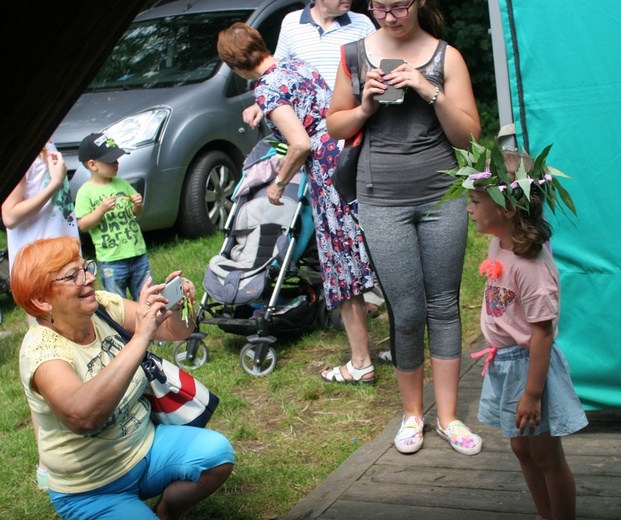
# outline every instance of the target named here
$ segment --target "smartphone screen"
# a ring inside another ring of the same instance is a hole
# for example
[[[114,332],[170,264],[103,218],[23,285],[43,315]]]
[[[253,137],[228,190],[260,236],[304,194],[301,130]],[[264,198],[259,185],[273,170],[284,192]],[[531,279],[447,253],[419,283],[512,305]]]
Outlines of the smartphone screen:
[[[399,104],[403,102],[405,93],[404,89],[399,89],[387,84],[388,88],[381,94],[375,95],[373,98],[381,103],[390,104]],[[380,67],[386,75],[397,67],[404,63],[404,60],[398,59],[383,59],[380,63]]]

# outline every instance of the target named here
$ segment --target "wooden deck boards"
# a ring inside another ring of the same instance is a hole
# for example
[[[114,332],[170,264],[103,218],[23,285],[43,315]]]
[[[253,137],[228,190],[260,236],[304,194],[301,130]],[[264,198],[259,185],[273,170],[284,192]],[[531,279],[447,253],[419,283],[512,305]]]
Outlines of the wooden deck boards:
[[[398,453],[393,446],[393,438],[400,425],[400,415],[396,416],[378,437],[362,446],[285,516],[285,520],[379,519],[402,520],[534,520],[536,512],[517,462],[506,439],[502,439],[499,431],[480,424],[476,418],[482,379],[480,374],[482,361],[474,361],[464,355],[460,385],[459,416],[484,438],[484,446],[480,455],[468,457],[457,454],[432,430],[436,420],[432,384],[425,388],[426,419],[424,448],[419,452],[409,456]],[[590,423],[583,431],[563,439],[566,456],[575,477],[577,490],[577,515],[579,520],[595,519],[600,520],[621,519],[621,411],[587,413]]]

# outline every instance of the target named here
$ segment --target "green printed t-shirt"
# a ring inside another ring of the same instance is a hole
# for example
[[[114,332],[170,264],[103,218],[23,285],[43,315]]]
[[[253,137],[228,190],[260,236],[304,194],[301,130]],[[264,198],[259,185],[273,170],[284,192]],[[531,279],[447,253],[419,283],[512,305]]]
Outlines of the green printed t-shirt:
[[[123,198],[138,193],[126,180],[114,177],[108,185],[97,185],[89,181],[83,184],[79,189],[76,196],[75,207],[76,218],[80,219],[95,210],[106,197],[117,196],[116,207],[112,210],[107,212],[99,224],[90,229],[89,233],[95,247],[97,260],[107,262],[121,260],[146,254],[146,246],[143,236],[132,209],[132,202]]]

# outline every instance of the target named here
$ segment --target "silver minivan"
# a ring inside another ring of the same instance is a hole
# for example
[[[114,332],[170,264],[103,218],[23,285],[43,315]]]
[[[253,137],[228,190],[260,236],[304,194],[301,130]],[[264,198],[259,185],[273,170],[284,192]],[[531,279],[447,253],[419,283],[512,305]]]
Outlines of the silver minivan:
[[[258,130],[253,130],[242,121],[242,110],[254,102],[251,83],[241,79],[219,60],[216,47],[218,32],[239,20],[259,29],[271,51],[275,50],[282,19],[287,13],[304,7],[306,0],[177,0],[161,2],[139,14],[120,40],[98,73],[53,134],[52,139],[67,161],[73,197],[90,175],[76,158],[79,142],[90,133],[104,131],[130,153],[119,160],[119,176],[125,178],[143,195],[145,209],[139,220],[142,230],[149,231],[175,227],[183,236],[196,237],[211,234],[224,226],[231,204],[230,197],[240,177],[242,161],[259,139]]]

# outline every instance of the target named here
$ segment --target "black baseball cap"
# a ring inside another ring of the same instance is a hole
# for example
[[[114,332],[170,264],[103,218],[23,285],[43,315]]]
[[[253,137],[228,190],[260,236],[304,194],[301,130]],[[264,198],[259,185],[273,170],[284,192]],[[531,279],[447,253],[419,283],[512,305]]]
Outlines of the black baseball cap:
[[[79,146],[78,155],[79,162],[85,162],[91,160],[98,160],[107,163],[112,163],[128,152],[118,147],[115,141],[103,133],[93,133],[83,139]]]

